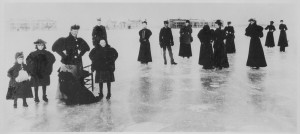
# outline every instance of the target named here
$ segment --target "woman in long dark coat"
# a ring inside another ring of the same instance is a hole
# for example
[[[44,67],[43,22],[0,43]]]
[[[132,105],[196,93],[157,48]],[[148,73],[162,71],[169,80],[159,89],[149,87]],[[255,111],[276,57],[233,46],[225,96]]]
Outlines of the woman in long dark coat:
[[[192,37],[191,33],[192,35],[192,26],[190,25],[190,21],[188,20],[186,20],[185,26],[183,26],[180,30],[180,41],[179,56],[184,57],[182,58],[186,57],[188,58],[192,56],[191,43],[193,41]]]
[[[265,29],[265,30],[269,30],[267,34],[266,39],[265,46],[270,47],[274,47],[275,45],[273,33],[276,29],[273,24],[275,23],[272,21],[270,21],[270,25],[268,25]]]
[[[91,51],[89,55],[90,58],[92,62],[92,69],[93,71],[96,70],[96,75],[95,82],[98,83],[99,83],[99,90],[100,88],[99,97],[100,101],[103,97],[103,83],[107,83],[107,90],[108,90],[107,94],[106,99],[109,100],[111,96],[111,82],[114,82],[115,80],[114,74],[115,68],[115,60],[117,59],[118,55],[117,51],[113,48],[110,45],[106,44],[105,40],[101,40],[100,43],[100,45],[96,46]]]
[[[260,39],[262,36],[263,38],[263,27],[260,26],[256,24],[256,20],[252,19],[249,19],[250,23],[246,29],[246,31],[245,35],[251,37],[250,41],[249,52],[247,61],[246,65],[251,67],[255,69],[259,69],[259,67],[266,67],[267,65],[265,58],[264,53]]]
[[[145,21],[142,22],[144,28],[141,30],[139,32],[140,40],[139,38],[140,44],[140,48],[138,57],[138,61],[139,61],[143,64],[148,64],[148,62],[152,62],[151,49],[149,39],[152,34],[152,32],[148,29],[147,28],[147,22]]]
[[[235,34],[234,28],[235,27],[231,26],[231,22],[229,22],[231,21],[227,22],[228,27],[227,25],[224,29],[224,30],[226,34],[226,42],[225,40],[226,49],[227,53],[234,53],[236,52],[235,43],[234,41],[235,37],[234,32]]]
[[[38,87],[41,86],[42,86],[43,92],[43,100],[48,103],[48,99],[46,93],[46,87],[50,85],[50,76],[52,72],[53,65],[56,59],[52,53],[46,50],[46,42],[41,39],[38,39],[38,40],[34,42],[36,50],[36,51],[30,53],[26,59],[26,62],[30,71],[32,75],[32,81],[35,93],[35,102],[39,102],[38,91]]]
[[[213,69],[213,52],[212,45],[213,35],[213,31],[211,31],[209,26],[207,25],[206,25],[199,31],[198,36],[198,37],[201,43],[199,58],[199,62],[198,63],[199,65],[203,65],[203,69]]]
[[[15,62],[14,66],[9,69],[8,72],[8,77],[10,78],[8,91],[6,97],[6,99],[13,99],[14,101],[14,107],[17,108],[17,100],[18,98],[22,98],[23,100],[23,105],[24,107],[28,107],[28,105],[26,101],[26,98],[32,98],[33,96],[31,88],[31,83],[30,81],[31,77],[27,67],[26,64],[23,63],[24,57],[23,53],[22,52],[18,52],[15,56]]]
[[[279,21],[281,22],[280,26],[279,24],[280,34],[278,42],[278,46],[280,46],[280,52],[285,52],[285,47],[288,47],[288,43],[287,39],[286,30],[288,30],[286,25],[284,23],[283,25],[283,20]]]
[[[227,55],[227,53],[226,48],[224,43],[225,37],[225,31],[221,29],[222,25],[222,24],[221,20],[218,20],[214,23],[216,23],[218,28],[214,31],[214,38],[213,36],[214,43],[213,48],[214,46],[214,64],[216,68],[220,69],[224,68],[228,68],[229,66]]]

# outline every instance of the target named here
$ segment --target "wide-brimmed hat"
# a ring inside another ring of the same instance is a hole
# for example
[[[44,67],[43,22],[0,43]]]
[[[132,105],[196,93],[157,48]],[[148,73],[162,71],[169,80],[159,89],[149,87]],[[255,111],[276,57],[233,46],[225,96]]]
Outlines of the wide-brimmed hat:
[[[143,23],[147,24],[147,23],[146,19],[145,21],[142,21],[142,25]]]
[[[75,24],[76,25],[71,26],[71,31],[72,29],[76,30],[80,29],[80,26]]]
[[[45,46],[46,42],[44,40],[40,39],[39,39],[33,43],[36,44],[44,44]]]

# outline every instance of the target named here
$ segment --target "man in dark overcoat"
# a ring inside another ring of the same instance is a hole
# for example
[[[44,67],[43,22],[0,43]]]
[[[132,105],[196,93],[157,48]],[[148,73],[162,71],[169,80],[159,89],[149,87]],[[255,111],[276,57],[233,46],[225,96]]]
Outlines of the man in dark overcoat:
[[[169,54],[171,62],[172,65],[176,65],[177,64],[174,60],[171,46],[175,45],[174,44],[173,37],[172,33],[171,28],[168,27],[168,21],[164,21],[164,26],[165,27],[161,28],[159,35],[159,38],[160,46],[163,50],[164,63],[165,65],[167,64],[166,53],[166,49],[168,49]]]

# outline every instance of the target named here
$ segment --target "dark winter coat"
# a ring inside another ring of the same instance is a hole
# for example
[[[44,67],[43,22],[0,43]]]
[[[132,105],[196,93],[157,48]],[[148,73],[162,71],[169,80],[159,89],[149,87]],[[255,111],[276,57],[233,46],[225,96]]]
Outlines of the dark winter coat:
[[[226,34],[226,39],[225,44],[227,53],[234,53],[236,52],[235,43],[234,41],[235,37],[234,32],[235,34],[234,27],[232,26],[226,26],[224,29],[224,30]]]
[[[167,46],[173,46],[174,44],[173,37],[172,33],[171,28],[167,27],[163,27],[163,29],[162,27],[159,34],[159,38],[160,46],[161,48],[165,48]]]
[[[264,53],[260,39],[262,36],[263,38],[263,27],[260,26],[254,23],[255,24],[248,24],[250,25],[246,28],[246,32],[245,35],[251,37],[250,41],[249,52],[247,61],[246,65],[252,67],[266,67],[267,65],[265,58]]]
[[[281,24],[279,25],[280,33],[278,42],[278,46],[287,47],[288,45],[287,37],[286,32],[286,30],[288,30],[286,25],[285,24]]]
[[[68,65],[81,65],[82,67],[82,57],[86,52],[90,50],[90,48],[88,44],[81,38],[76,38],[70,34],[69,35],[69,36],[65,38],[60,38],[54,42],[53,46],[52,47],[52,51],[56,52],[62,57],[61,62]],[[62,52],[66,50],[66,54]],[[80,54],[79,52],[80,50]]]
[[[140,44],[139,54],[138,57],[138,61],[148,63],[148,62],[152,62],[151,50],[150,45],[149,39],[152,34],[152,32],[148,29],[145,28],[139,31],[140,40],[139,38]]]
[[[101,41],[99,40],[105,40],[108,44],[107,40],[107,37],[106,28],[102,25],[99,26],[97,25],[93,28],[92,35],[93,44],[96,45]]]
[[[30,53],[26,59],[26,63],[28,66],[29,72],[31,73],[33,86],[48,86],[50,83],[50,76],[52,72],[53,68],[53,65],[56,59],[52,53],[46,50],[37,50],[35,51]]]
[[[213,52],[212,43],[211,43],[213,39],[213,32],[208,26],[204,26],[203,29],[200,30],[198,34],[198,37],[201,43],[199,58],[199,62],[198,63],[199,65],[203,65],[203,68],[212,68],[214,63],[213,62]]]
[[[276,29],[273,25],[268,25],[265,29],[265,30],[269,30],[266,37],[265,46],[270,47],[274,47],[275,45],[273,33]]]
[[[217,28],[214,32],[213,41],[214,39],[214,46],[213,44],[214,52],[214,63],[215,67],[222,68],[222,67],[226,68],[230,67],[229,66],[227,55],[226,47],[224,43],[224,41],[226,34],[225,36],[225,31],[220,28]]]
[[[183,26],[180,30],[180,43],[179,52],[179,56],[184,57],[188,57],[188,58],[192,56],[191,43],[193,40],[191,35],[192,33],[192,28],[189,24],[189,26]]]
[[[31,82],[28,80],[21,82],[16,82],[16,78],[18,77],[19,73],[19,71],[23,69],[25,71],[30,75],[30,72],[28,72],[28,69],[26,65],[24,64],[20,65],[22,64],[15,63],[13,67],[11,67],[8,71],[8,76],[10,79],[9,84],[9,88],[11,88],[12,92],[13,93],[9,96],[7,96],[7,99],[20,98],[32,98],[33,96],[31,86]]]
[[[89,55],[90,58],[92,62],[92,70],[101,71],[109,71],[114,72],[115,70],[115,61],[118,57],[118,54],[116,50],[110,46],[108,45],[104,46],[106,47],[98,46],[92,49]]]

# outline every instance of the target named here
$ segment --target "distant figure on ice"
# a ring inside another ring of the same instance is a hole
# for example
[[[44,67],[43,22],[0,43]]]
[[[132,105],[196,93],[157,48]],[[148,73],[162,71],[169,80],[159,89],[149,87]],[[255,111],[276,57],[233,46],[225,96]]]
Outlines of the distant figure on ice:
[[[83,70],[82,57],[86,52],[90,50],[90,48],[86,42],[81,38],[77,38],[78,31],[80,27],[79,25],[73,25],[71,27],[69,36],[65,38],[60,38],[53,43],[52,49],[53,51],[58,53],[62,58],[61,60],[62,64],[58,72],[59,72],[59,83],[58,98],[66,102],[67,105],[76,104],[84,104],[96,102],[97,100],[94,96],[84,85],[84,78],[86,75]]]
[[[283,25],[283,20],[280,20],[280,24],[281,22],[280,26],[279,24],[280,34],[278,42],[278,46],[280,46],[280,52],[285,52],[285,47],[288,47],[288,43],[287,39],[286,30],[288,30],[286,25],[284,23]]]
[[[159,34],[159,38],[160,46],[163,50],[163,54],[164,62],[165,66],[167,64],[166,53],[166,49],[168,49],[169,54],[171,62],[172,65],[176,65],[177,64],[174,60],[171,46],[175,45],[174,44],[172,32],[171,28],[168,27],[168,21],[164,21],[164,27],[162,28],[161,29]]]
[[[251,67],[255,69],[259,69],[259,67],[266,67],[267,65],[265,58],[264,53],[260,39],[262,36],[263,38],[263,27],[260,26],[256,24],[256,20],[251,18],[252,19],[249,19],[250,24],[248,26],[245,31],[246,31],[245,35],[251,37],[250,42],[249,52],[247,61],[246,65]]]
[[[265,29],[265,30],[269,30],[267,34],[265,45],[265,46],[270,47],[274,47],[275,45],[273,33],[276,29],[273,24],[275,23],[272,21],[270,21],[270,25],[268,25]]]
[[[138,57],[138,61],[142,62],[140,63],[143,64],[148,64],[148,62],[152,62],[151,49],[149,39],[152,34],[152,32],[148,29],[147,28],[147,22],[145,21],[142,22],[143,26],[143,29],[139,31],[140,40],[139,38],[140,44],[140,48]]]
[[[34,42],[36,51],[30,53],[26,59],[26,63],[28,67],[28,71],[32,74],[32,82],[34,89],[35,94],[35,98],[34,101],[36,102],[40,102],[38,95],[38,87],[41,86],[42,86],[43,94],[43,100],[48,103],[48,99],[46,93],[46,87],[50,85],[50,76],[52,72],[53,68],[53,65],[56,59],[52,53],[46,50],[46,43],[44,40],[40,39],[38,39],[38,40]]]
[[[190,58],[192,56],[191,43],[193,41],[192,32],[192,26],[190,25],[190,21],[188,20],[186,20],[185,26],[184,26],[181,28],[179,34],[180,32],[180,41],[179,56],[183,57],[183,58],[185,57]]]
[[[14,101],[14,105],[13,103],[14,108],[17,108],[17,100],[18,98],[22,98],[23,100],[23,105],[24,107],[28,107],[28,105],[26,101],[26,98],[33,98],[32,90],[31,89],[31,85],[30,81],[31,77],[29,74],[27,66],[23,63],[24,57],[23,53],[21,52],[17,52],[15,55],[15,62],[14,66],[9,69],[8,72],[8,77],[10,78],[8,90],[6,97],[6,99],[13,99]]]
[[[99,45],[97,43],[101,41],[99,40],[105,40],[107,43],[107,35],[105,25],[104,27],[101,23],[101,18],[98,18],[97,20],[98,24],[94,27],[92,33],[92,37],[93,45],[95,46]]]
[[[229,22],[231,21],[227,22],[228,27],[227,25],[224,29],[224,30],[226,34],[226,40],[225,44],[227,53],[235,53],[236,51],[235,44],[235,40],[234,42],[235,37],[234,32],[235,34],[234,28],[235,27],[231,26],[231,22]]]
[[[115,62],[118,56],[118,54],[116,50],[110,46],[111,45],[106,44],[105,40],[101,40],[99,44],[92,49],[89,55],[90,58],[92,62],[92,71],[96,70],[96,75],[95,82],[98,83],[99,83],[99,91],[100,89],[99,97],[100,101],[103,97],[103,83],[107,83],[107,90],[108,90],[106,98],[108,101],[111,97],[111,82],[114,82],[115,80],[114,74],[115,68]]]
[[[199,58],[199,62],[198,63],[199,65],[203,65],[203,69],[213,69],[214,60],[213,59],[214,54],[213,53],[212,43],[213,41],[213,32],[208,25],[204,25],[203,29],[200,30],[198,34],[198,37],[201,43]]]
[[[225,37],[225,31],[221,29],[222,25],[222,24],[221,20],[217,20],[215,23],[217,28],[216,29],[214,32],[213,41],[214,39],[214,46],[213,44],[214,52],[214,64],[216,68],[220,69],[224,68],[228,68],[229,66],[227,55],[226,47],[224,43]]]

